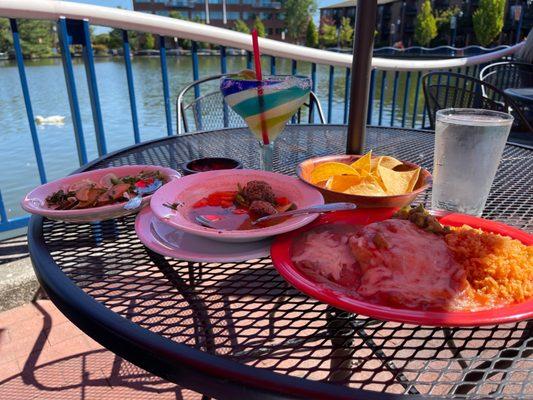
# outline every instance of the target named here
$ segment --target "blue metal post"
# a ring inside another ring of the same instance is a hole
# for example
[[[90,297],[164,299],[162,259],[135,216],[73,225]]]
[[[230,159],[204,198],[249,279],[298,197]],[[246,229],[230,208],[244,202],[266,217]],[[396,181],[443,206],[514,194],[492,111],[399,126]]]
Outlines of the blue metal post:
[[[170,101],[169,86],[167,68],[166,56],[165,39],[163,36],[159,36],[160,54],[163,92],[165,109],[167,130],[167,135],[171,137],[173,133],[172,124],[172,118]]]
[[[413,114],[411,127],[415,129],[415,125],[418,114],[417,115],[419,97],[421,81],[422,74],[420,70],[417,75],[417,82],[415,92],[415,96],[413,108]]]
[[[395,71],[393,86],[392,102],[391,113],[390,126],[394,126],[394,122],[396,103],[397,92],[399,76],[399,71]]]
[[[524,4],[520,6],[521,8],[521,10],[517,28],[516,35],[516,39],[515,44],[519,42],[522,28],[523,18],[525,5]]]
[[[381,125],[382,123],[383,114],[384,102],[385,91],[387,76],[387,72],[385,69],[382,73],[381,85],[380,94],[380,105],[378,119],[378,125]]]
[[[103,124],[96,76],[93,52],[90,37],[90,32],[88,20],[82,20],[83,39],[83,56],[89,93],[96,138],[97,147],[99,156],[101,156],[107,153],[107,149]]]
[[[327,122],[331,124],[332,114],[332,104],[333,100],[334,82],[334,66],[330,66],[329,68],[329,72],[328,93],[328,103]]]
[[[132,121],[134,133],[134,140],[136,144],[141,142],[139,129],[135,95],[134,86],[134,82],[131,61],[129,40],[127,30],[122,31],[124,57],[126,72],[128,87],[129,96]]]
[[[192,55],[193,77],[193,81],[195,81],[199,80],[199,72],[198,51],[198,47],[197,42],[193,41],[192,43],[191,50]],[[197,84],[194,87],[194,95],[197,99],[200,95],[200,89]]]
[[[348,115],[350,96],[349,97],[350,85],[351,70],[350,68],[346,68],[345,75],[345,79],[344,98],[344,102],[343,119],[343,123],[346,124],[348,119]]]
[[[297,75],[297,62],[296,60],[292,60],[291,65],[291,74],[293,75]],[[292,124],[296,123],[296,115],[293,115],[291,118],[291,122]],[[298,111],[298,115],[300,115],[300,111]]]
[[[252,69],[252,53],[249,51],[247,51],[246,54],[246,68],[248,69]]]
[[[20,80],[29,126],[37,165],[39,174],[40,182],[45,183],[47,179],[38,136],[35,124],[34,117],[27,80],[25,72],[22,50],[21,49],[17,21],[14,19],[10,19],[11,31],[12,29],[13,42],[15,50],[15,54]]]
[[[5,207],[2,196],[1,191],[0,192],[0,223],[4,224],[9,222],[8,219]]]
[[[408,70],[406,77],[405,83],[405,87],[403,101],[402,123],[401,127],[405,127],[407,108],[408,110],[408,97],[409,93],[410,83],[411,72],[409,71]]]
[[[193,41],[191,49],[192,56],[193,76],[193,81],[199,80],[199,69],[198,50],[198,46],[197,42]],[[197,102],[194,106],[196,110],[198,117],[197,121],[198,125],[196,128],[199,130],[203,130],[203,124],[201,110],[201,103]],[[200,96],[200,89],[199,85],[194,85],[194,96],[197,100]]]
[[[372,68],[370,77],[369,94],[368,102],[367,119],[367,124],[372,124],[373,104],[374,97],[375,93],[375,78],[376,70]]]
[[[317,66],[314,62],[311,65],[311,76],[312,86],[311,90],[315,93],[316,93],[316,89],[317,83],[316,84],[317,73],[316,75],[317,70]],[[309,122],[312,123],[314,122],[314,103],[310,103],[309,116]]]
[[[227,73],[227,66],[226,49],[223,45],[220,48],[220,67],[222,75]],[[228,127],[229,123],[228,114],[228,107],[225,101],[222,98],[223,114],[223,121],[224,127]]]
[[[58,22],[58,34],[64,72],[72,117],[79,162],[82,165],[87,163],[87,155],[82,126],[80,110],[78,100],[76,87],[72,63],[69,46],[69,36],[67,32],[66,18],[60,18]]]
[[[270,70],[270,74],[272,75],[276,75],[276,58],[273,56],[271,56]]]

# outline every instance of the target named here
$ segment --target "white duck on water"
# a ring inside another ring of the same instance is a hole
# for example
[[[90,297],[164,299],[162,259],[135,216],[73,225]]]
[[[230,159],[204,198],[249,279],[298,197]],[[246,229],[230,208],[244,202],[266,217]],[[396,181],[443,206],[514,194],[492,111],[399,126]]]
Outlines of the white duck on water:
[[[65,118],[65,116],[55,115],[50,116],[48,117],[44,117],[38,114],[35,118],[35,122],[40,125],[46,125],[44,124],[55,125],[60,125],[64,124]]]

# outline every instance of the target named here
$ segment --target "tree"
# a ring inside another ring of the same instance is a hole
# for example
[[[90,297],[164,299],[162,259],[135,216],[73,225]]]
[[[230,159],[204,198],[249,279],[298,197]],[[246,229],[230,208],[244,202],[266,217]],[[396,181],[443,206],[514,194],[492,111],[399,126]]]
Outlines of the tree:
[[[324,47],[331,47],[336,45],[338,39],[337,30],[333,20],[327,17],[323,17],[320,24],[320,33],[319,38],[320,44]]]
[[[306,46],[308,47],[317,48],[319,43],[319,37],[317,28],[315,24],[312,19],[310,19],[307,26],[306,35]]]
[[[504,16],[506,0],[480,0],[479,6],[472,16],[474,32],[479,43],[483,46],[488,46],[500,33],[503,27],[504,21]]]
[[[149,33],[144,33],[141,35],[140,42],[140,48],[143,50],[151,50],[155,48],[155,38],[153,34]]]
[[[423,46],[426,46],[438,35],[436,21],[432,11],[430,0],[424,0],[420,11],[417,15],[415,23],[415,31],[414,38],[417,43]]]
[[[250,32],[250,30],[248,26],[243,20],[239,19],[237,19],[234,23],[234,30],[238,32],[249,34]]]
[[[178,38],[178,45],[183,48],[186,49],[190,49],[192,45],[191,40]],[[179,12],[175,10],[171,10],[168,17],[176,19],[187,20],[187,17],[183,15]]]
[[[316,12],[317,6],[315,0],[286,0],[284,4],[285,10],[285,18],[284,18],[289,38],[297,42],[305,35],[308,23],[308,22]]]
[[[352,47],[353,38],[354,32],[354,30],[351,23],[350,18],[344,17],[341,20],[341,24],[339,32],[339,36],[340,42],[341,47]]]
[[[266,37],[266,32],[265,27],[263,23],[259,18],[260,17],[256,17],[253,24],[253,29],[257,30],[258,36],[261,37]]]
[[[0,52],[6,52],[11,48],[12,44],[11,32],[10,30],[9,23],[7,18],[0,18]]]

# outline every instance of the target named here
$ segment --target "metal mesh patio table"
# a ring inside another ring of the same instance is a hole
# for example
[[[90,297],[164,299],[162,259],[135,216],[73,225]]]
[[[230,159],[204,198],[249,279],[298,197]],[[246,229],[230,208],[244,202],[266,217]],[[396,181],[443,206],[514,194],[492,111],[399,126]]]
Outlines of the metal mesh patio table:
[[[334,309],[295,290],[279,276],[268,258],[236,263],[193,263],[163,257],[145,248],[136,237],[133,216],[101,223],[77,225],[51,221],[33,216],[29,230],[30,251],[39,280],[52,301],[82,330],[116,354],[163,378],[215,398],[225,399],[284,398],[358,398],[381,399],[410,397],[533,398],[533,342],[531,321],[473,328],[439,328],[381,321]],[[244,129],[228,129],[179,137],[175,136],[137,145],[106,156],[83,168],[90,169],[129,164],[154,164],[179,169],[185,161],[202,156],[228,156],[242,161],[246,168],[257,168],[259,156],[256,140]],[[533,150],[507,144],[484,214],[485,218],[499,220],[529,232],[533,231]],[[333,125],[289,125],[276,144],[274,167],[277,172],[293,174],[298,163],[312,156],[342,153],[346,142],[346,127]],[[432,132],[371,126],[368,130],[366,146],[377,154],[386,154],[417,163],[431,170],[434,140]],[[426,204],[431,194],[427,193],[417,200]]]

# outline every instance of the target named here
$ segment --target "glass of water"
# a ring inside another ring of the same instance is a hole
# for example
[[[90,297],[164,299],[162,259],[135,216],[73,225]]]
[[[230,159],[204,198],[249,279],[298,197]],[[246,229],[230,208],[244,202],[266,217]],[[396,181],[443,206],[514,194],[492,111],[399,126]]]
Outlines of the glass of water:
[[[437,111],[436,117],[434,165],[432,196],[432,209],[437,210],[445,210],[465,213],[477,216],[482,214],[494,178],[513,122],[513,117],[509,114],[495,111],[478,109],[446,109]]]

